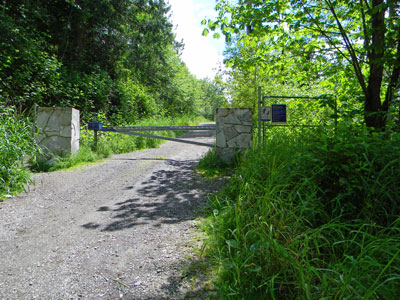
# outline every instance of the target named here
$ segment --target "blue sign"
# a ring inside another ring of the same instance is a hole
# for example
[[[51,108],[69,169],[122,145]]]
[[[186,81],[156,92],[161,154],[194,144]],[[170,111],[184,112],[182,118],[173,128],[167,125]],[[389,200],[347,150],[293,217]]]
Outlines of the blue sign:
[[[272,105],[272,122],[286,123],[286,105]]]
[[[102,125],[104,125],[100,122],[88,122],[88,129],[91,130],[95,130],[97,131],[102,130]]]

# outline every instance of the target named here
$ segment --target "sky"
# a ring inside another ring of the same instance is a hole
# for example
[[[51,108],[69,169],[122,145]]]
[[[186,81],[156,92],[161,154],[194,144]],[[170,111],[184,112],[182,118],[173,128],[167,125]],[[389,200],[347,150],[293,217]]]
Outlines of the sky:
[[[207,78],[213,79],[219,66],[222,66],[223,57],[222,53],[224,49],[224,38],[216,39],[212,38],[212,33],[205,37],[201,35],[204,27],[200,22],[205,18],[212,18],[217,15],[214,9],[215,5],[215,0],[168,0],[171,7],[171,20],[174,25],[174,31],[176,35],[176,40],[184,42],[185,46],[181,57],[189,69],[189,71],[199,79]]]

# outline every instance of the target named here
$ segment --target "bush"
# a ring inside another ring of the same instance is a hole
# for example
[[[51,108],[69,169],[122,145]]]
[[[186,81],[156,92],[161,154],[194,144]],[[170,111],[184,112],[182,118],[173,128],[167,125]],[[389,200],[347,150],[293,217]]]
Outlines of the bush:
[[[355,132],[343,131],[332,137],[324,136],[307,147],[306,152],[298,155],[294,163],[304,170],[303,175],[310,179],[317,189],[317,196],[323,204],[325,212],[333,217],[339,215],[346,219],[360,218],[386,226],[392,223],[400,214],[400,139],[397,134],[390,139],[379,133],[371,135],[367,132]]]

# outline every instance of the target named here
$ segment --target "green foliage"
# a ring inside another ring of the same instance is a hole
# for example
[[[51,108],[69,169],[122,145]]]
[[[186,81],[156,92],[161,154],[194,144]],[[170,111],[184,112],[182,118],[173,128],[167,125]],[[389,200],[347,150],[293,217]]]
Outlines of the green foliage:
[[[130,77],[120,83],[121,98],[120,103],[120,110],[118,114],[118,118],[124,121],[128,124],[132,124],[136,122],[141,118],[145,118],[157,114],[158,110],[155,99],[154,98],[145,86],[137,82],[132,81]]]
[[[23,189],[25,184],[29,182],[31,176],[24,166],[24,160],[27,155],[35,155],[37,148],[33,138],[33,133],[31,123],[28,119],[18,116],[13,108],[9,107],[0,106],[0,181],[0,199],[7,194],[12,194]]]
[[[60,71],[62,80],[59,87],[55,93],[52,102],[47,102],[46,105],[50,105],[50,103],[65,107],[73,107],[79,110],[84,121],[89,120],[98,111],[106,111],[110,109],[111,101],[109,95],[112,94],[114,87],[113,82],[107,73],[99,68],[93,67],[93,70],[89,73],[84,73],[62,67]]]
[[[217,108],[226,107],[228,104],[224,94],[223,83],[221,78],[217,77],[212,81],[208,79],[204,79],[199,82],[201,91],[200,96],[201,110],[200,114],[206,118],[211,120],[215,119],[215,113]]]
[[[34,163],[31,167],[32,170],[36,172],[50,172],[63,169],[85,165],[89,163],[98,161],[105,157],[106,154],[102,151],[96,152],[92,151],[91,147],[85,146],[81,146],[78,153],[65,157],[55,157],[49,160],[41,160]]]
[[[105,113],[107,118],[124,124],[161,115],[176,116],[187,114],[211,114],[210,110],[203,110],[209,103],[208,96],[213,96],[212,89],[216,90],[214,82],[201,83],[190,73],[178,54],[181,44],[174,41],[172,26],[168,18],[169,8],[164,0],[148,1],[113,0],[95,1],[50,1],[39,0],[18,2],[7,1],[0,3],[0,15],[2,19],[0,26],[0,45],[0,96],[4,104],[16,106],[20,112],[29,112],[35,103],[41,106],[63,106],[74,107],[80,110],[83,121],[89,121],[98,113]]]
[[[215,260],[218,276],[216,284],[222,299],[394,299],[400,292],[400,252],[398,248],[400,224],[399,215],[400,184],[399,167],[400,162],[398,136],[394,136],[390,139],[379,136],[370,136],[358,130],[351,133],[338,131],[337,137],[323,132],[304,135],[290,134],[282,132],[270,133],[270,137],[261,148],[249,152],[240,165],[223,192],[211,199],[212,217],[207,227],[209,235],[209,252]]]
[[[207,25],[208,30],[221,30],[230,46],[225,54],[227,64],[251,83],[249,88],[255,91],[256,86],[271,82],[273,87],[283,85],[285,92],[293,88],[306,87],[312,95],[316,88],[338,96],[343,107],[350,115],[357,112],[355,121],[361,117],[366,125],[377,130],[384,130],[394,100],[398,94],[398,84],[400,77],[400,42],[399,3],[395,1],[369,1],[315,0],[310,1],[300,0],[240,1],[236,3],[226,0],[218,0],[216,7],[219,16],[214,20],[203,21],[203,25]],[[256,98],[256,93],[252,93],[252,99]],[[364,104],[360,110],[359,103]]]
[[[15,105],[20,112],[24,111],[35,103],[42,105],[49,101],[51,106],[51,95],[54,94],[58,86],[60,62],[46,50],[46,43],[42,35],[25,27],[19,22],[4,14],[5,8],[3,6],[3,12],[1,15],[0,30],[2,33],[0,37],[1,50],[0,53],[0,95],[3,104]]]
[[[368,132],[352,131],[347,128],[340,127],[337,136],[329,137],[325,136],[313,143],[311,148],[307,148],[307,153],[296,158],[292,163],[300,165],[307,170],[307,174],[314,174],[312,178],[314,184],[318,189],[317,197],[322,201],[326,213],[335,216],[342,216],[349,219],[358,218],[386,226],[393,222],[400,213],[400,207],[398,201],[400,194],[400,142],[398,134],[387,140],[383,134],[375,134],[371,136]]]

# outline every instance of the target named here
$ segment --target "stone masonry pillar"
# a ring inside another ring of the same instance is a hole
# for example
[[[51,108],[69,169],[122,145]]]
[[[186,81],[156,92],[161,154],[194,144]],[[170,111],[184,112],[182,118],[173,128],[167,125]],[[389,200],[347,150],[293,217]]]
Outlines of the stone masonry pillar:
[[[251,109],[237,108],[218,108],[216,112],[216,154],[223,162],[230,163],[234,159],[235,153],[239,150],[244,150],[252,147],[253,130],[252,113]]]
[[[64,156],[69,154],[78,152],[79,148],[80,128],[80,111],[72,108],[52,107],[38,107],[36,126],[39,128],[39,133],[37,139],[39,146],[43,149],[46,154],[52,154],[60,156]]]

